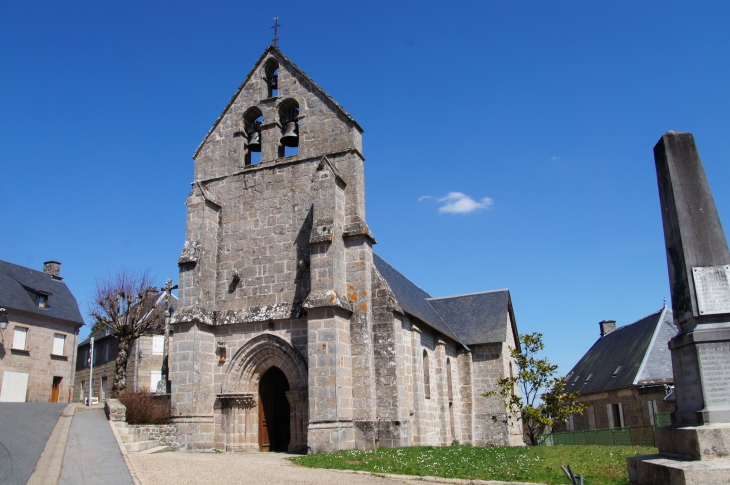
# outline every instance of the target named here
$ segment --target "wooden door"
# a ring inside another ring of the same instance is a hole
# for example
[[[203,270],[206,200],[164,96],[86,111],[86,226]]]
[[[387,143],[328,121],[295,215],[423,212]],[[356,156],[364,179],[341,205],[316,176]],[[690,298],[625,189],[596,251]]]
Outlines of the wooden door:
[[[271,367],[262,377],[259,383],[259,439],[260,451],[288,451],[290,439],[290,408],[286,394],[289,389],[288,381],[282,371],[276,367]]]
[[[264,396],[264,394],[268,394],[269,389],[263,390],[260,387],[259,392],[259,404],[258,408],[259,424],[259,443],[260,451],[270,451],[270,444],[269,435],[264,404],[265,400],[268,401]]]
[[[60,385],[62,378],[63,377],[58,377],[54,376],[53,379],[52,392],[50,402],[56,403],[59,402],[59,397]]]

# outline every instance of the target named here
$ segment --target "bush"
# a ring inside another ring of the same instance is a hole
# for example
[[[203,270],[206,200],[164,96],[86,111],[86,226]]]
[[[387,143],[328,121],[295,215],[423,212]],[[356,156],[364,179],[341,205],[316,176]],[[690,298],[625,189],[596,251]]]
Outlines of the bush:
[[[157,396],[147,393],[125,390],[116,397],[126,408],[126,421],[130,424],[168,424],[170,420],[170,401],[169,396]]]

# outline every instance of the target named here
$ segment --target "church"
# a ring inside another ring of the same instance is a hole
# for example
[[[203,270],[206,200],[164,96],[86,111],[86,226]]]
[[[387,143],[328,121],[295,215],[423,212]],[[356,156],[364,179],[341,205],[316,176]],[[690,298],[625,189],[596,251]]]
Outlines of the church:
[[[172,419],[179,431],[180,450],[327,452],[346,449],[463,444],[478,446],[522,445],[522,423],[506,414],[502,400],[482,397],[483,392],[497,389],[497,380],[518,373],[508,348],[520,345],[509,290],[500,290],[433,298],[372,251],[376,240],[367,223],[365,207],[365,164],[361,128],[352,116],[273,44],[265,50],[194,153],[194,179],[187,201],[187,228],[179,266],[179,305],[173,316],[170,372]]]

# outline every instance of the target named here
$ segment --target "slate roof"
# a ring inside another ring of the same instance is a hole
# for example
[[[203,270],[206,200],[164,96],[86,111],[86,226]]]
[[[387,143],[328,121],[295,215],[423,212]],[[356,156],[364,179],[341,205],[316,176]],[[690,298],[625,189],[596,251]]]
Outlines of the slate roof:
[[[437,298],[430,298],[428,302],[456,332],[467,345],[472,345],[497,342],[507,342],[508,326],[512,326],[513,335],[518,335],[512,309],[510,293],[508,289],[502,289],[477,293]]]
[[[35,270],[0,260],[0,307],[17,310],[67,321],[80,325],[84,324],[77,302],[66,284],[44,272]],[[35,298],[36,293],[48,294],[46,308],[39,308]]]
[[[221,121],[227,112],[260,64],[270,52],[274,52],[290,65],[292,69],[303,77],[321,94],[330,102],[362,133],[364,131],[351,115],[338,103],[316,83],[300,68],[295,64],[275,45],[270,45],[265,50],[261,57],[256,62],[253,68],[246,77],[204,138],[194,153],[193,158],[197,157],[204,144]]]
[[[673,378],[670,355],[666,342],[677,333],[671,310],[665,308],[626,326],[620,327],[599,339],[580,360],[569,373],[567,390],[571,392],[578,391],[582,394],[586,394],[637,385],[647,385],[672,382]],[[612,376],[618,366],[622,366],[616,376]],[[587,382],[585,378],[593,374]]]
[[[376,268],[389,285],[400,307],[407,313],[417,318],[444,335],[449,337],[465,346],[477,344],[507,341],[507,325],[512,325],[514,334],[518,335],[512,312],[511,300],[508,290],[501,290],[457,296],[434,298],[412,282],[374,253],[373,260]]]

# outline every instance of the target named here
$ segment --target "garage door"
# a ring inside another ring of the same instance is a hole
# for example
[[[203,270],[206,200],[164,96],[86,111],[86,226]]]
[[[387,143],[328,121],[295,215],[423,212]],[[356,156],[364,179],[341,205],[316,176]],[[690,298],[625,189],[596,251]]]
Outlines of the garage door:
[[[5,371],[3,376],[2,387],[0,390],[0,402],[25,402],[28,378],[28,373],[22,373]]]

